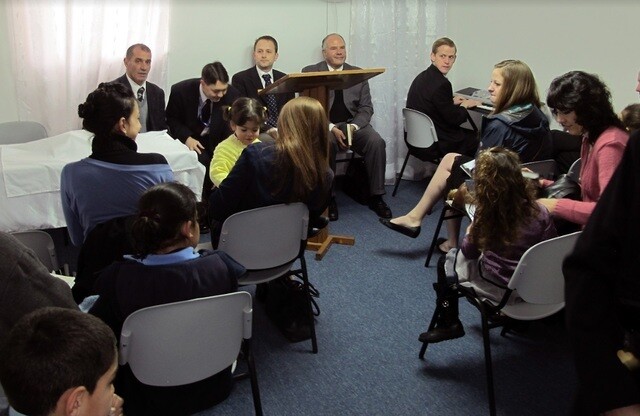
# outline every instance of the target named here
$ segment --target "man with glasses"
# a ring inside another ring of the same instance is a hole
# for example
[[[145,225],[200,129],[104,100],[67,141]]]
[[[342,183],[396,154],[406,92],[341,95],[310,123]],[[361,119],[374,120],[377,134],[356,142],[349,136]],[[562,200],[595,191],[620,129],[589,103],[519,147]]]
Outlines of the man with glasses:
[[[183,143],[192,151],[197,152],[199,162],[205,166],[206,170],[203,189],[202,200],[206,202],[213,186],[209,176],[209,168],[214,149],[219,142],[232,134],[228,123],[223,120],[223,109],[232,104],[234,100],[241,96],[238,90],[229,84],[229,76],[223,64],[217,61],[205,65],[201,72],[201,78],[188,79],[177,83],[172,86],[166,111],[170,135]]]
[[[115,80],[130,89],[138,99],[140,111],[141,132],[166,130],[167,126],[165,112],[165,93],[159,86],[147,81],[148,74],[151,68],[151,60],[152,56],[150,48],[143,44],[134,44],[127,49],[124,63],[126,71],[125,74]]]

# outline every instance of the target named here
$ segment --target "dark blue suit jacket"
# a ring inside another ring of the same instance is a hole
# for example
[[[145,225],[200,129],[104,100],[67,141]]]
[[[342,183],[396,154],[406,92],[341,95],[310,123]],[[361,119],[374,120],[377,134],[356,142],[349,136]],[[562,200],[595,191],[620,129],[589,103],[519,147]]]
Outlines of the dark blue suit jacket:
[[[241,96],[238,90],[230,84],[226,94],[218,103],[212,103],[209,134],[205,138],[200,135],[205,126],[198,120],[199,92],[200,78],[193,78],[176,83],[172,86],[166,111],[170,135],[184,143],[189,136],[199,140],[208,152],[212,153],[217,143],[225,139],[232,133],[228,123],[223,119],[222,112],[223,107],[232,105],[233,101]]]

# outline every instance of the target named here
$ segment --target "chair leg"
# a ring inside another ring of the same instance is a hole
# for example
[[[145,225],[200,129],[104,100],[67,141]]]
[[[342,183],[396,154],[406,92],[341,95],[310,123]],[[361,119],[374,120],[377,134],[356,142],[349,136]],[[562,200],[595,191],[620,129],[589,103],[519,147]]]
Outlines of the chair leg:
[[[246,338],[243,342],[243,352],[246,358],[247,362],[251,385],[255,412],[256,416],[263,416],[260,394],[258,385],[257,376],[253,354],[251,348],[251,340]]]
[[[447,208],[446,203],[442,209],[433,237],[428,253],[427,258],[425,262],[425,267],[429,267],[429,264],[435,249],[437,239],[438,239],[441,228],[446,215]]]
[[[308,301],[308,314],[310,323],[310,327],[312,346],[312,352],[317,355],[318,349],[316,333],[315,326],[315,318],[313,312],[312,302],[307,271],[306,262],[303,254],[299,257],[301,265],[301,273],[305,291]]]
[[[427,332],[433,330],[435,327],[436,323],[441,311],[441,304],[438,302],[433,314],[432,318],[428,327]],[[422,345],[421,349],[419,353],[419,359],[424,359],[424,357],[426,350],[428,346],[428,342],[423,342]]]
[[[489,325],[487,313],[482,302],[476,301],[476,304],[481,314],[483,339],[486,373],[487,391],[490,415],[495,416],[496,414],[496,409],[494,387],[492,364],[491,348],[490,343],[490,325]]]
[[[408,151],[404,161],[400,172],[396,179],[396,180],[393,192],[392,191],[392,196],[395,197],[399,184],[401,180],[410,155],[410,151]]]

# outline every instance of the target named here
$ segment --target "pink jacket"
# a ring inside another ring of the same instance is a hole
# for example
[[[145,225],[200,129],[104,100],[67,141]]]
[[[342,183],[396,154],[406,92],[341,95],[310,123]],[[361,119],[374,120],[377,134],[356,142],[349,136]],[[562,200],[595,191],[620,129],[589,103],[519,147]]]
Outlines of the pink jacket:
[[[580,225],[585,225],[602,193],[620,162],[628,140],[628,133],[616,127],[610,127],[600,135],[592,147],[585,136],[582,141],[580,180],[582,191],[582,201],[576,201],[568,199],[558,199],[554,215]]]

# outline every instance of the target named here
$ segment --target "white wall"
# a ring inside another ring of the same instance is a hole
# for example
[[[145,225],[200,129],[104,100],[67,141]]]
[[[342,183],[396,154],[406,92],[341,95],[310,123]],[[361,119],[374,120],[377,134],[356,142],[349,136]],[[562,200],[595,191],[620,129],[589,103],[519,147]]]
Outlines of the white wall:
[[[494,64],[504,59],[519,59],[529,64],[536,78],[543,102],[552,79],[570,70],[582,70],[599,75],[611,89],[615,110],[619,111],[628,104],[638,102],[638,94],[635,90],[637,76],[640,69],[640,0],[584,0],[580,1],[564,0],[513,1],[505,0],[450,0],[448,14],[449,34],[458,46],[458,61],[449,76],[455,89],[471,86],[486,88]]]
[[[325,34],[333,32],[341,32],[347,39],[349,32],[349,3],[331,3],[324,0],[281,0],[265,1],[253,0],[217,1],[191,0],[172,0],[169,54],[169,85],[187,78],[199,77],[201,69],[205,64],[217,60],[224,64],[230,76],[254,64],[251,57],[255,38],[267,34],[278,39],[280,56],[274,67],[285,72],[299,72],[303,66],[322,60],[320,44]]]

